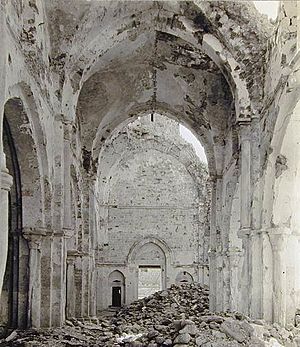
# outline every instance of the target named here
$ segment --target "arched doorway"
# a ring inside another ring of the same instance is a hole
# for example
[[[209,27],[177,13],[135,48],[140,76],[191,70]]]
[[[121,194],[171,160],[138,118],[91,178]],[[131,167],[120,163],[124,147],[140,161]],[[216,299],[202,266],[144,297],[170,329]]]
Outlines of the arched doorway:
[[[166,257],[161,247],[154,243],[150,242],[145,244],[137,250],[135,261],[135,263],[138,268],[138,279],[137,283],[138,287],[138,298],[140,299],[150,295],[165,288],[166,288]]]
[[[117,308],[122,306],[125,302],[125,278],[122,272],[115,270],[109,276],[109,281],[111,296],[111,302],[110,306],[113,308]]]

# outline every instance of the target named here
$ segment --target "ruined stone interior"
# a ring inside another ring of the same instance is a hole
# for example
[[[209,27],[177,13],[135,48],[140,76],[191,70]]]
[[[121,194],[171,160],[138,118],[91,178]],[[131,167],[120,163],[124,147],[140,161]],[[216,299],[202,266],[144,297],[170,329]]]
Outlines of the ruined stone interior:
[[[248,317],[285,327],[295,325],[300,314],[300,62],[300,1],[278,1],[278,16],[272,19],[258,10],[253,1],[126,1],[66,0],[1,0],[0,7],[0,278],[0,335],[5,336],[15,329],[61,327],[70,319],[90,321],[160,290],[165,290],[173,284],[196,283],[209,287],[209,312],[239,312]],[[180,126],[189,129],[203,147],[207,158],[199,158],[191,144],[181,135]]]

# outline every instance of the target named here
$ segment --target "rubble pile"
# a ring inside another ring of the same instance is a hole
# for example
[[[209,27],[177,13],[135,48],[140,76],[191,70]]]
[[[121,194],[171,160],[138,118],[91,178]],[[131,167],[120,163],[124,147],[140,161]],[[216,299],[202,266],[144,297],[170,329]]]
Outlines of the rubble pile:
[[[151,347],[169,346],[178,347],[194,346],[207,347],[233,347],[240,346],[263,347],[300,347],[300,328],[292,326],[286,329],[275,324],[269,325],[262,321],[254,321],[238,313],[224,313],[214,314],[209,311],[208,289],[196,284],[182,284],[181,286],[173,285],[168,289],[154,294],[123,308],[112,317],[99,319],[97,323],[85,322],[74,320],[67,322],[68,326],[61,329],[29,330],[21,332],[13,332],[7,339],[0,341],[0,346],[20,346],[24,347],[37,346],[41,347],[48,346],[54,347],[67,346],[94,346],[111,347],[115,346],[140,347],[146,346]]]

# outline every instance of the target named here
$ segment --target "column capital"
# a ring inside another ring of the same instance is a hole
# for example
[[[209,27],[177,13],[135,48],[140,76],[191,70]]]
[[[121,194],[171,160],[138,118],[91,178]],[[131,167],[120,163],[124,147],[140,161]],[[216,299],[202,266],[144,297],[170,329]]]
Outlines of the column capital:
[[[280,252],[285,250],[288,237],[292,234],[291,229],[283,226],[284,227],[274,227],[267,230],[268,235],[273,249],[275,251]]]
[[[74,265],[75,263],[76,258],[74,256],[70,256],[68,255],[66,259],[67,264],[70,265]]]
[[[240,228],[238,231],[237,236],[238,234],[238,238],[243,239],[245,239],[249,237],[252,231],[252,229],[247,227],[243,227],[245,228]]]
[[[90,255],[88,254],[90,253],[80,251],[75,249],[71,250],[68,250],[67,253],[67,257],[72,258],[82,257]]]
[[[2,169],[0,172],[0,187],[1,189],[9,191],[13,183],[13,177],[9,174],[7,169]]]
[[[25,231],[23,228],[23,236],[28,242],[28,244],[31,251],[33,249],[40,250],[43,236],[45,236],[44,232],[41,229],[25,228]]]
[[[69,238],[73,236],[74,232],[75,231],[71,228],[63,228],[59,230],[53,230],[53,237],[60,237]]]
[[[243,250],[242,250],[237,247],[229,247],[224,253],[224,255],[228,257],[237,256],[241,256],[243,254]]]
[[[268,228],[263,231],[267,232],[270,235],[283,235],[281,236],[286,235],[286,236],[291,234],[292,233],[291,229],[285,226],[278,226],[276,227]]]
[[[252,126],[251,128],[252,122],[251,124],[252,119],[251,118],[247,118],[245,119],[241,119],[237,122],[239,129],[239,133],[240,143],[246,143],[251,141],[251,136]]]
[[[74,235],[74,229],[72,228],[63,228],[62,232],[64,237],[69,239],[70,238]]]

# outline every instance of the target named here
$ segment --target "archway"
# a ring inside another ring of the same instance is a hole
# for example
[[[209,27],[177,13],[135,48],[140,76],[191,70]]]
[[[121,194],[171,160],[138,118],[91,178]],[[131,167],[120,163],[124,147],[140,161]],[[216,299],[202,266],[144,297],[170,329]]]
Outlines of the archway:
[[[293,322],[296,310],[300,304],[300,232],[300,215],[299,210],[300,196],[299,192],[300,186],[300,102],[298,102],[290,116],[285,117],[279,132],[275,134],[273,141],[278,143],[274,150],[276,156],[273,168],[273,202],[271,220],[271,226],[267,231],[268,235],[268,239],[264,238],[264,255],[266,258],[265,263],[268,264],[271,271],[265,271],[264,276],[264,290],[270,293],[265,299],[270,301],[273,308],[272,319],[278,323],[285,324]],[[273,280],[271,288],[266,281],[268,278]]]
[[[109,279],[110,295],[110,304],[109,306],[113,308],[118,308],[125,304],[125,278],[122,272],[118,270],[114,270],[109,276],[108,281]]]
[[[83,147],[83,159],[86,172],[94,177],[98,168],[102,170],[99,159],[101,150],[106,147],[106,141],[116,129],[126,122],[134,121],[137,117],[156,112],[177,120],[191,129],[204,146],[207,154],[211,178],[215,187],[213,191],[215,197],[212,204],[211,233],[211,268],[213,273],[219,272],[230,273],[220,265],[227,256],[229,244],[230,223],[226,217],[221,217],[224,209],[224,215],[230,209],[231,199],[225,199],[225,189],[232,172],[231,168],[238,165],[238,142],[233,126],[238,115],[249,121],[253,106],[249,102],[249,94],[242,77],[242,70],[236,60],[228,57],[226,49],[212,32],[205,34],[201,43],[195,41],[193,22],[184,35],[179,34],[180,30],[173,30],[163,25],[157,29],[156,24],[150,26],[144,36],[139,34],[143,31],[141,27],[134,33],[136,40],[130,41],[125,29],[115,42],[109,38],[115,28],[108,28],[108,40],[104,43],[93,41],[90,46],[87,41],[87,47],[102,51],[103,45],[107,45],[105,53],[95,60],[90,62],[88,56],[82,65],[88,64],[87,70],[82,66],[80,77],[76,74],[77,81],[68,81],[68,87],[75,82],[78,100],[76,113],[81,124]],[[210,277],[211,293],[216,293],[216,281],[220,290],[230,281],[219,276]],[[102,228],[107,222],[109,215],[105,205],[108,200],[102,196],[100,210],[105,211],[98,221]],[[105,259],[108,247],[107,234],[101,247],[101,258]],[[212,309],[221,308],[212,301]],[[212,259],[217,253],[218,261]],[[229,267],[228,261],[224,260],[225,266]],[[196,14],[199,9],[195,6]],[[113,201],[110,205],[116,205]]]
[[[28,241],[34,240],[30,236],[37,234],[43,224],[43,206],[37,147],[34,138],[34,130],[30,119],[25,111],[25,107],[21,99],[16,97],[9,100],[5,103],[3,126],[3,137],[4,151],[6,155],[6,163],[8,170],[13,175],[13,185],[9,195],[9,248],[6,267],[4,284],[0,300],[1,310],[1,325],[7,328],[24,328],[35,324],[39,325],[40,307],[40,288],[36,285],[40,280],[40,269],[37,262],[39,255],[38,251],[34,256],[30,249],[33,244]],[[36,238],[33,245],[36,249]],[[36,309],[31,309],[34,303]]]
[[[9,193],[9,206],[8,211],[9,215],[8,219],[9,223],[8,228],[8,250],[5,275],[3,285],[0,304],[1,309],[0,318],[0,322],[2,329],[11,328],[16,328],[18,325],[18,311],[19,307],[18,298],[19,272],[20,234],[22,231],[22,200],[21,177],[19,162],[14,141],[8,121],[4,114],[3,125],[3,143],[6,156],[6,164],[9,171],[13,177],[13,186]]]
[[[135,258],[135,262],[138,267],[138,299],[148,296],[156,292],[166,288],[166,258],[164,253],[162,249],[157,245],[150,242],[145,244],[138,250]]]
[[[106,141],[100,154],[98,172],[94,190],[97,239],[98,245],[98,269],[103,268],[98,276],[105,275],[104,268],[113,267],[117,259],[126,269],[127,283],[132,283],[132,288],[127,290],[127,303],[143,295],[138,293],[138,280],[151,274],[158,279],[155,286],[157,291],[174,283],[178,270],[189,267],[201,284],[207,281],[209,225],[208,218],[210,200],[207,167],[197,156],[193,147],[181,137],[179,123],[162,115],[155,114],[152,121],[150,115],[144,116],[112,133],[110,138]],[[130,256],[126,257],[137,242],[141,248],[143,240],[152,240],[165,250],[168,258],[167,265],[152,263],[150,257],[148,262],[139,264]],[[171,262],[171,253],[176,261],[176,265]]]

